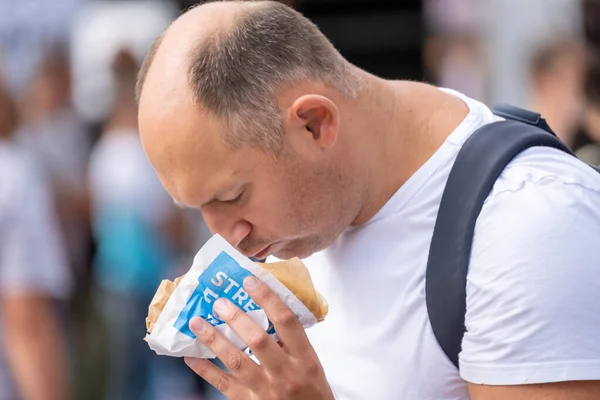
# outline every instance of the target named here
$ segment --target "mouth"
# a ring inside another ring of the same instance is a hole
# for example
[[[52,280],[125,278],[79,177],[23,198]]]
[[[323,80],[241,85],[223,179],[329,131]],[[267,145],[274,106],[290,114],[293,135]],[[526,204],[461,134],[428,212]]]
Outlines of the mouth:
[[[263,260],[267,258],[270,254],[271,249],[273,245],[274,244],[270,244],[257,252],[253,255],[250,257],[259,260]]]

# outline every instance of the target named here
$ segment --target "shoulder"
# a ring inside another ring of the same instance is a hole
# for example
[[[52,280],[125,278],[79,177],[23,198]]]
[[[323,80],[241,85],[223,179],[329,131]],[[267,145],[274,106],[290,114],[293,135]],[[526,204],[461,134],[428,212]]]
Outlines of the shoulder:
[[[461,356],[461,371],[466,379],[474,383],[511,384],[552,382],[560,380],[600,378],[600,314],[597,307],[597,294],[600,288],[600,174],[573,157],[545,148],[534,148],[525,152],[509,165],[496,183],[481,212],[476,226],[467,285],[467,328]]]
[[[600,233],[600,174],[589,166],[571,156],[550,148],[534,148],[526,151],[507,166],[495,184],[482,209],[476,224],[473,246],[473,257],[485,257],[494,249],[518,260],[530,254],[539,259],[554,253],[572,253],[591,241],[600,240],[600,236],[593,234]],[[554,247],[548,248],[551,243]]]

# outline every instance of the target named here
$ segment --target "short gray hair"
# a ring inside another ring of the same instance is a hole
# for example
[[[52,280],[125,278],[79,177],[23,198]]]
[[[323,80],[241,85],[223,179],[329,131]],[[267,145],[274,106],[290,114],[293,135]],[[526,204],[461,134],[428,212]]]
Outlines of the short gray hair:
[[[206,109],[225,120],[228,126],[223,138],[227,146],[235,148],[250,146],[278,154],[284,147],[284,122],[277,104],[277,94],[294,83],[308,80],[318,82],[338,90],[343,96],[355,98],[359,90],[360,81],[355,67],[348,63],[313,23],[291,7],[272,1],[262,1],[259,5],[240,12],[232,26],[215,32],[200,43],[190,54],[189,81],[196,101]]]

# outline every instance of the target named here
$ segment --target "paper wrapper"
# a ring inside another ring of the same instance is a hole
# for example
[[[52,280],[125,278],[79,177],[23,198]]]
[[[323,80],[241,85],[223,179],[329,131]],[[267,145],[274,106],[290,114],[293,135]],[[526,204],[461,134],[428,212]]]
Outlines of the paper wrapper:
[[[247,315],[276,339],[276,332],[262,309],[255,304],[243,288],[243,281],[247,276],[254,275],[266,284],[289,306],[305,329],[310,327],[322,320],[327,312],[327,305],[315,290],[307,270],[303,268],[286,272],[285,268],[294,268],[287,263],[256,264],[241,254],[218,235],[214,235],[195,256],[191,269],[185,276],[178,278],[175,282],[163,281],[150,306],[147,322],[148,333],[145,338],[150,348],[158,354],[179,357],[215,358],[215,355],[189,330],[189,322],[193,317],[200,316],[213,325],[232,343],[241,350],[245,350],[247,346],[232,330],[212,313],[212,306],[217,298],[224,297],[245,311]],[[296,282],[287,282],[290,287],[294,287],[298,297],[285,286],[285,280],[293,276]],[[282,282],[275,278],[269,270],[276,271]],[[308,309],[307,305],[314,310],[315,314]]]

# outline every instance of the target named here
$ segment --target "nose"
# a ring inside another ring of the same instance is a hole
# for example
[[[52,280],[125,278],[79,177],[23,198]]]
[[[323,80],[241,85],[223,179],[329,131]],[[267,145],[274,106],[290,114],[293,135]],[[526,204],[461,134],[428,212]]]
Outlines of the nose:
[[[224,211],[219,212],[212,210],[202,210],[202,214],[205,222],[212,233],[221,235],[225,239],[233,246],[237,248],[242,241],[249,235],[252,229],[252,225],[247,221],[230,212]]]

